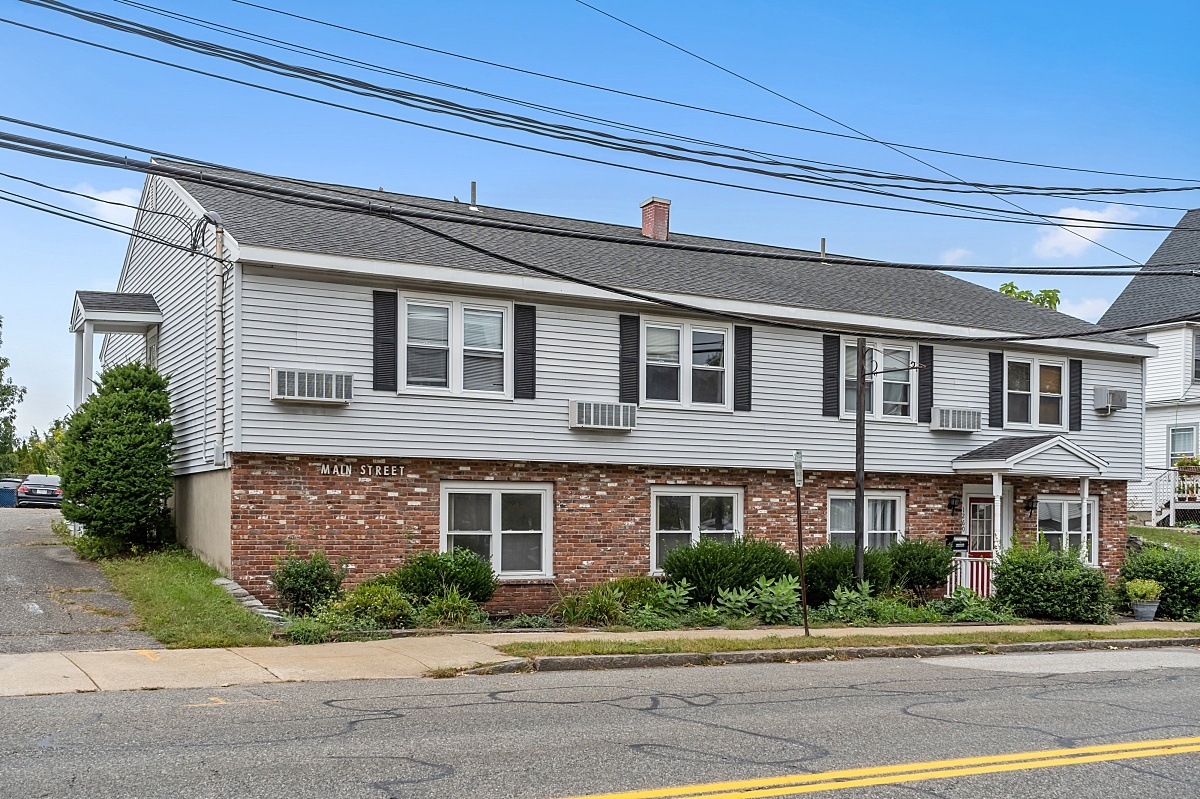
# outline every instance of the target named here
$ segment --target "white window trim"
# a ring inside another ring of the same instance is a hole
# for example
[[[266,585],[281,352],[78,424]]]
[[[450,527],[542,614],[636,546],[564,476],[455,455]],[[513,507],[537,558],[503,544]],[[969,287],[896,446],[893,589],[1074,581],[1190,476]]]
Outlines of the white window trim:
[[[906,519],[906,503],[907,495],[905,490],[875,490],[866,490],[864,499],[868,502],[872,499],[897,499],[897,534],[896,543],[899,543],[905,539]],[[832,489],[827,492],[826,515],[826,542],[831,542],[833,530],[831,528],[832,514],[830,510],[832,499],[855,499],[855,491],[851,489]],[[839,531],[839,533],[852,531]]]
[[[916,423],[917,414],[918,390],[917,369],[909,369],[909,414],[905,416],[883,415],[882,375],[871,375],[872,391],[872,407],[867,409],[866,418],[870,420],[901,423]],[[856,346],[857,338],[843,336],[841,342],[841,360],[839,394],[840,418],[845,419],[855,419],[855,413],[847,411],[846,403],[848,390],[849,360],[847,348]],[[873,359],[877,365],[882,362],[882,349],[908,349],[910,365],[916,362],[917,347],[914,343],[877,340],[867,340],[868,356]]]
[[[658,532],[657,513],[657,496],[688,496],[692,498],[692,511],[693,529],[690,530],[692,544],[700,540],[699,517],[699,496],[734,496],[734,514],[733,533],[736,539],[743,535],[744,525],[744,489],[740,487],[722,486],[668,485],[655,485],[651,488],[650,529],[650,557],[649,566],[651,575],[660,575],[664,572],[655,566],[657,562],[657,536]]]
[[[398,347],[398,394],[472,397],[488,399],[513,399],[513,384],[512,367],[514,352],[513,302],[504,301],[479,301],[450,298],[443,296],[404,292],[399,294]],[[407,312],[409,305],[425,305],[449,308],[449,339],[448,387],[408,386],[408,335]],[[499,311],[503,312],[503,366],[504,388],[502,392],[463,389],[464,334],[463,329],[463,313],[465,309]]]
[[[1006,353],[1004,362],[1003,397],[1004,427],[1016,429],[1066,430],[1069,419],[1070,376],[1067,361],[1058,359],[1018,356],[1008,356]],[[1010,422],[1008,415],[1009,393],[1009,363],[1026,363],[1030,365],[1030,423]],[[1060,425],[1040,424],[1040,369],[1042,365],[1060,367],[1062,377],[1060,400]]]
[[[733,412],[733,381],[734,365],[733,342],[733,325],[685,322],[673,319],[642,316],[639,340],[639,404],[648,407],[677,408],[723,412]],[[674,328],[680,330],[680,400],[674,401],[647,398],[647,362],[646,351],[648,327]],[[725,403],[692,403],[692,331],[720,333],[724,336],[724,385],[723,394]]]
[[[1196,424],[1173,424],[1167,426],[1166,434],[1167,464],[1168,469],[1174,467],[1175,463],[1175,453],[1173,445],[1173,433],[1177,430],[1190,430],[1192,433],[1192,453],[1187,457],[1196,457],[1200,449],[1200,430]]]
[[[1091,551],[1086,554],[1085,562],[1089,565],[1098,567],[1099,539],[1099,529],[1098,525],[1099,513],[1099,498],[1094,496],[1089,496],[1088,501],[1087,525],[1088,529],[1083,530],[1084,533],[1091,533]],[[1043,502],[1079,503],[1081,499],[1080,495],[1062,494],[1038,494],[1037,499],[1039,506]],[[1069,532],[1065,530],[1061,533],[1064,537],[1064,547],[1067,543],[1066,538]],[[1063,523],[1065,526],[1067,519],[1064,507]],[[1039,527],[1038,532],[1039,541],[1042,537],[1042,532]],[[1038,512],[1040,519],[1040,506]]]
[[[447,552],[448,530],[449,493],[488,493],[498,498],[501,493],[517,493],[538,494],[542,495],[542,560],[543,570],[537,571],[502,572],[497,567],[501,551],[500,544],[501,533],[498,522],[500,508],[498,499],[491,503],[493,529],[490,534],[492,538],[493,570],[499,580],[548,579],[554,577],[553,552],[553,526],[554,516],[553,483],[442,480],[441,484],[439,513],[440,521],[439,552]]]

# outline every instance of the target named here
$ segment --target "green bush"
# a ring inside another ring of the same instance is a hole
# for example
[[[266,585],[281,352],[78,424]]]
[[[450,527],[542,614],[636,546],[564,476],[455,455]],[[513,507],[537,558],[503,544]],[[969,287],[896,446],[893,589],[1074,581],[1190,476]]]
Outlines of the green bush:
[[[751,613],[767,624],[781,624],[789,622],[798,611],[800,604],[799,580],[791,575],[785,575],[776,579],[758,578],[753,587],[750,602]]]
[[[942,614],[950,622],[1007,623],[1017,621],[1018,617],[1006,608],[998,604],[980,596],[969,588],[959,586],[951,597],[930,602],[928,607]]]
[[[412,626],[416,612],[413,597],[402,592],[394,586],[377,582],[369,582],[358,586],[346,594],[345,598],[336,603],[345,612],[355,617],[372,621],[376,629],[396,629]]]
[[[339,596],[345,575],[344,565],[333,566],[323,551],[311,552],[308,558],[299,557],[294,551],[276,561],[276,567],[269,577],[279,595],[283,607],[294,615],[309,615],[316,609]]]
[[[665,585],[662,580],[647,576],[625,576],[610,581],[607,585],[621,592],[623,602],[628,605],[635,604],[657,604]]]
[[[461,594],[456,586],[452,586],[442,594],[430,598],[428,602],[420,611],[418,617],[420,625],[424,627],[464,627],[477,626],[488,623],[488,615],[477,603],[467,596]]]
[[[613,582],[595,585],[586,590],[563,596],[552,610],[553,614],[569,625],[611,626],[628,622],[628,616],[621,589]]]
[[[1157,549],[1145,548],[1127,559],[1120,573],[1126,581],[1139,580],[1154,580],[1162,586],[1159,609],[1159,615],[1174,619],[1192,619],[1200,617],[1200,554],[1178,549]]]
[[[526,614],[515,614],[515,615],[497,624],[497,628],[510,629],[539,629],[554,628],[558,626],[556,620],[551,616],[547,614],[536,615]]]
[[[1124,586],[1127,597],[1131,601],[1151,601],[1160,600],[1162,592],[1162,585],[1155,580],[1149,579],[1134,579],[1126,582]]]
[[[104,369],[94,392],[70,416],[62,447],[62,515],[69,521],[83,524],[89,537],[98,540],[97,552],[161,545],[174,539],[168,501],[173,491],[172,448],[174,439],[167,379],[151,367],[136,363]]]
[[[818,547],[805,553],[805,574],[807,586],[807,599],[810,607],[820,607],[832,599],[836,588],[841,587],[850,589],[855,588],[854,567],[854,548],[830,543]],[[892,563],[889,554],[890,550],[867,549],[865,553],[864,564],[864,578],[874,592],[886,591],[891,585]]]
[[[298,644],[314,644],[331,642],[333,629],[330,625],[322,621],[310,617],[297,619],[291,622],[285,630],[287,635],[292,642]]]
[[[684,625],[694,627],[713,627],[720,626],[725,620],[725,612],[711,604],[700,603],[692,607],[684,618]]]
[[[1053,551],[1043,542],[1031,547],[1015,545],[1002,553],[996,565],[993,578],[994,600],[998,604],[1009,608],[1018,615],[1032,618],[1106,624],[1111,619],[1112,609],[1104,573],[1082,563],[1077,550]]]
[[[694,601],[709,603],[717,601],[721,589],[751,588],[760,577],[773,580],[788,576],[799,577],[799,560],[774,543],[749,537],[743,537],[728,543],[702,538],[696,544],[672,550],[664,559],[663,570],[669,583],[677,583],[686,579],[694,588],[692,596]]]
[[[485,603],[493,597],[498,584],[490,563],[469,549],[457,548],[453,552],[445,553],[423,552],[412,557],[409,561],[378,581],[392,585],[401,591],[423,600],[443,596],[453,589],[461,596],[479,604]]]
[[[943,544],[924,540],[907,539],[890,547],[887,551],[892,563],[892,584],[897,587],[910,589],[919,593],[923,593],[936,589],[944,589],[948,578],[954,567],[952,550]]]

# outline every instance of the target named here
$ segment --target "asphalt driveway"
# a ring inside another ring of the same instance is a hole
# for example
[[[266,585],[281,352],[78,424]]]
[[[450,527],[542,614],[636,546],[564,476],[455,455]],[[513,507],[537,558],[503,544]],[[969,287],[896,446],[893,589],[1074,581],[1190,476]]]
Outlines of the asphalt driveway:
[[[160,646],[153,638],[129,628],[135,621],[128,602],[117,595],[95,565],[78,559],[71,549],[58,543],[51,529],[51,521],[61,518],[57,510],[0,508],[0,653],[152,648]]]

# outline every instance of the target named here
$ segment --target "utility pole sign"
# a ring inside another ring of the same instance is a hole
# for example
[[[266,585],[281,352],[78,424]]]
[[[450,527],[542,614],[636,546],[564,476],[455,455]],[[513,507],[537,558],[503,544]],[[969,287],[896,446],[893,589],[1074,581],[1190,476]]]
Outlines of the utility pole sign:
[[[805,637],[810,636],[808,613],[806,581],[804,562],[804,550],[801,490],[804,482],[803,461],[803,452],[797,449],[793,455],[796,502],[798,553],[799,562],[802,614]]]

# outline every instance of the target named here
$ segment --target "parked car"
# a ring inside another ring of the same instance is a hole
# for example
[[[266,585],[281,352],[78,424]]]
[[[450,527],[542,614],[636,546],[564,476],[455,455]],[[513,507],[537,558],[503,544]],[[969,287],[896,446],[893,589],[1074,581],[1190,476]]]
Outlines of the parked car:
[[[61,478],[56,475],[30,475],[17,487],[16,507],[60,507],[62,499]]]

